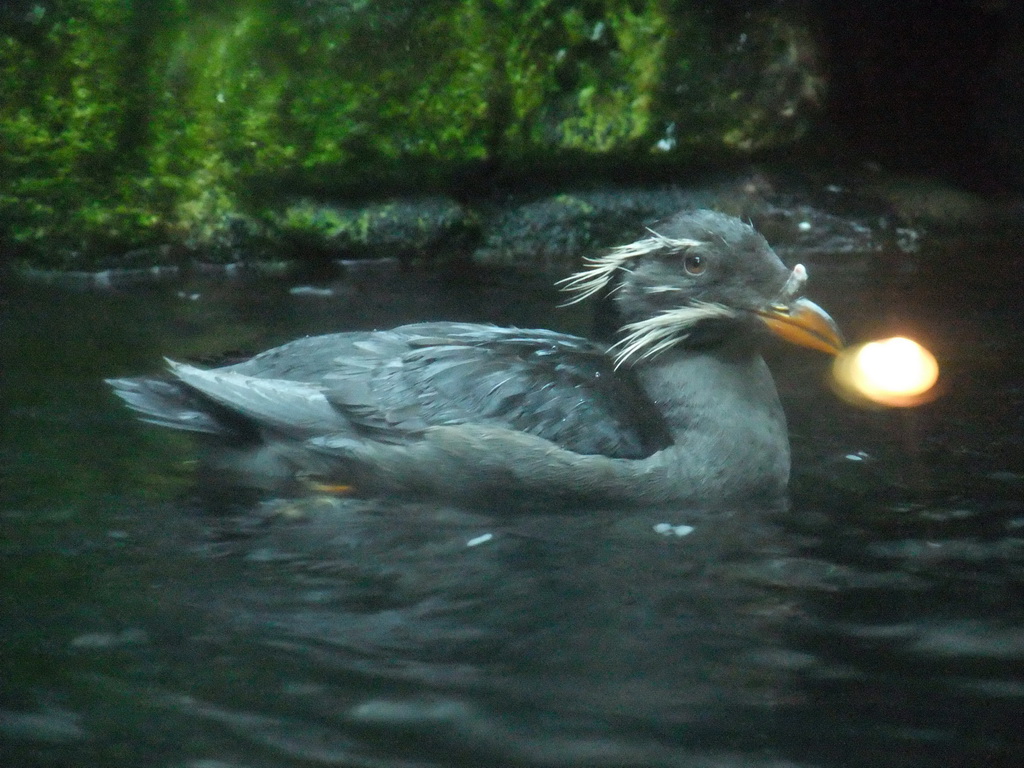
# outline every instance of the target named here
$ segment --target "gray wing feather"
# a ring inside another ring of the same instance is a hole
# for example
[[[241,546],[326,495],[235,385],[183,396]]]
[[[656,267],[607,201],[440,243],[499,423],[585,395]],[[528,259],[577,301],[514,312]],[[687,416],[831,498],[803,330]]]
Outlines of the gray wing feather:
[[[471,424],[511,429],[542,437],[564,448],[580,453],[638,459],[672,443],[662,417],[629,372],[614,371],[614,362],[603,348],[586,340],[554,332],[465,324],[440,324],[429,323],[401,327],[360,341],[360,354],[337,358],[335,367],[322,378],[326,400],[347,414],[355,429],[376,440],[399,443],[429,427]]]
[[[206,370],[168,360],[168,366],[175,377],[217,403],[266,427],[297,435],[309,435],[342,430],[349,426],[341,413],[330,405],[323,395],[321,388],[307,383],[249,376],[227,369]]]
[[[462,323],[421,323],[378,332],[344,333],[298,339],[237,364],[208,370],[168,360],[173,379],[126,379],[111,382],[119,396],[154,423],[192,431],[257,437],[264,429],[301,439],[345,434],[386,443],[415,441],[429,427],[471,425],[517,431],[540,437],[572,452],[640,459],[672,443],[662,416],[627,369],[618,371],[604,348],[584,339],[547,330],[528,330]]]
[[[133,410],[143,415],[141,421],[171,428],[209,434],[223,434],[226,430],[225,425],[209,412],[209,404],[193,396],[177,382],[145,377],[107,379],[115,394]]]

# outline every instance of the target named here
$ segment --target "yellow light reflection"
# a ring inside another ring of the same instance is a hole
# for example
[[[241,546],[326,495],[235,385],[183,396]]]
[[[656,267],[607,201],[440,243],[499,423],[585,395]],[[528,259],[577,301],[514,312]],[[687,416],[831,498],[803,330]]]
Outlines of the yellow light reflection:
[[[931,391],[938,380],[939,366],[934,356],[925,348],[913,340],[901,336],[875,341],[848,348],[838,355],[833,366],[833,377],[839,394],[855,402],[866,401],[886,406],[903,407],[915,406],[932,399]]]

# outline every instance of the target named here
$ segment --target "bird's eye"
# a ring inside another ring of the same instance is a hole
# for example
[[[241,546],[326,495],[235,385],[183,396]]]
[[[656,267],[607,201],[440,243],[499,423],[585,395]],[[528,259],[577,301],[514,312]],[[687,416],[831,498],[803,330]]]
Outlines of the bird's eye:
[[[692,254],[686,256],[684,260],[684,267],[687,273],[691,275],[700,275],[706,270],[707,264],[706,259],[700,255]]]

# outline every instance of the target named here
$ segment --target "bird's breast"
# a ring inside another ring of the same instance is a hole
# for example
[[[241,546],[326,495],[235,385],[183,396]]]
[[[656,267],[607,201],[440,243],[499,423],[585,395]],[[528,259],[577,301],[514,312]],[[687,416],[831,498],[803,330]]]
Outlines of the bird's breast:
[[[678,353],[640,371],[645,389],[661,410],[673,437],[674,445],[667,459],[678,463],[679,474],[703,479],[708,493],[729,493],[766,490],[782,492],[789,480],[790,456],[787,424],[771,374],[761,355],[735,357]]]

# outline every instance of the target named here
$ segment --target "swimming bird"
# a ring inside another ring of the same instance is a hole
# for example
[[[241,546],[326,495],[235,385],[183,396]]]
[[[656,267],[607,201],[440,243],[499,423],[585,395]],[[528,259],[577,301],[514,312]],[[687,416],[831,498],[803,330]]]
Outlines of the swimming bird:
[[[520,502],[716,508],[747,501],[783,502],[791,468],[786,419],[761,349],[771,335],[832,354],[843,346],[835,321],[801,294],[808,275],[800,264],[788,270],[760,234],[739,219],[709,210],[683,211],[647,229],[639,239],[587,260],[581,271],[561,282],[573,301],[597,300],[617,332],[609,344],[553,331],[455,322],[416,323],[382,331],[337,333],[297,339],[236,364],[207,369],[168,360],[169,376],[108,379],[116,394],[150,423],[196,433],[217,449],[209,454],[254,486],[271,487],[309,483],[358,495],[438,498],[467,504]]]

